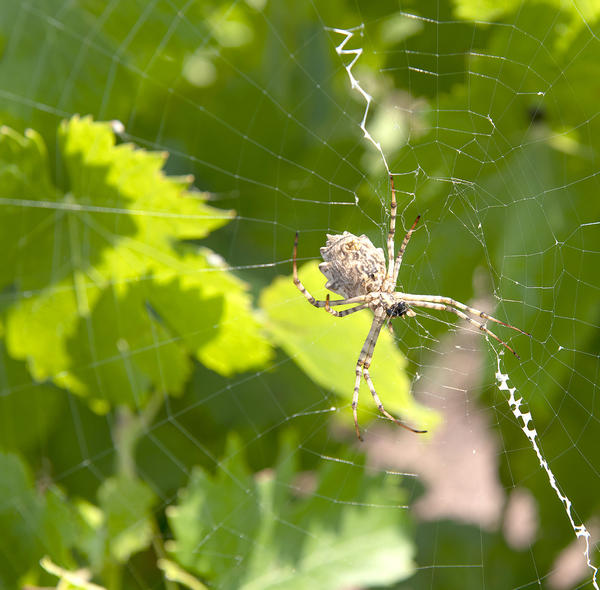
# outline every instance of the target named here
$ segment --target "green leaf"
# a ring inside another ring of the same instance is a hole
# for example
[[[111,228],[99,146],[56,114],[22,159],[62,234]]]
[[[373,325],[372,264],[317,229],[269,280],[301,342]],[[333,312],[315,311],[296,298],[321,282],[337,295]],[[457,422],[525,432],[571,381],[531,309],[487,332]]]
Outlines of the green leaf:
[[[3,532],[0,536],[0,587],[5,588],[17,587],[17,580],[24,576],[26,572],[37,570],[39,560],[45,553],[62,562],[72,562],[70,551],[78,539],[80,526],[77,518],[61,493],[52,486],[43,494],[37,492],[33,485],[30,473],[17,455],[0,453],[0,528]]]
[[[536,0],[525,2],[518,0],[504,0],[500,2],[489,0],[453,0],[455,16],[465,20],[472,20],[479,23],[498,21],[511,18],[515,12],[519,13],[529,8],[530,11],[540,12],[540,6],[547,13],[552,14],[555,24],[561,17],[561,26],[555,26],[555,33],[561,38],[558,47],[563,48],[572,42],[578,33],[595,25],[600,17],[600,7],[596,2],[574,3],[566,3],[559,0],[545,0],[541,2]],[[529,5],[526,9],[525,4]]]
[[[241,443],[236,436],[231,436],[226,453],[217,473],[212,477],[200,468],[194,469],[188,486],[180,491],[180,500],[177,506],[168,508],[167,513],[176,538],[174,553],[183,566],[203,575],[211,577],[221,576],[234,567],[238,556],[250,553],[260,522],[255,503],[256,494],[255,485],[249,470],[242,460]]]
[[[253,477],[244,463],[240,442],[231,437],[218,473],[212,476],[199,469],[195,470],[188,486],[182,491],[178,505],[167,512],[174,535],[170,548],[175,558],[186,568],[210,579],[221,588],[240,588],[247,590],[322,588],[329,589],[390,584],[406,578],[414,571],[413,559],[414,550],[408,538],[409,529],[402,505],[404,500],[397,486],[397,480],[384,476],[370,477],[356,464],[349,465],[339,462],[324,462],[314,475],[316,490],[304,492],[294,479],[298,469],[296,441],[289,437],[283,442],[276,470],[262,472]]]
[[[145,548],[150,544],[153,534],[153,522],[151,509],[156,499],[148,485],[138,480],[124,476],[106,479],[102,484],[98,492],[100,506],[104,513],[104,520],[102,529],[105,541],[106,552],[120,563],[126,562],[131,555]]]
[[[201,248],[192,255],[185,256],[181,262],[180,283],[178,290],[156,289],[151,301],[161,316],[181,337],[186,346],[202,364],[221,375],[227,376],[264,365],[272,356],[271,346],[264,333],[261,318],[253,312],[247,285],[227,270],[227,265],[221,257],[205,248]],[[199,292],[204,302],[200,310],[197,303]],[[167,269],[161,274],[166,277]]]
[[[69,498],[64,492],[55,486],[51,486],[44,495],[45,507],[40,529],[43,534],[43,550],[45,554],[50,556],[59,563],[73,565],[77,563],[73,554],[73,549],[78,548],[84,529],[84,524],[78,513],[74,510]]]
[[[98,490],[98,505],[79,500],[76,504],[80,527],[76,541],[79,552],[86,555],[88,563],[94,572],[114,572],[118,569],[114,564],[124,564],[134,554],[148,547],[156,534],[152,509],[157,498],[147,484],[133,477],[119,475],[104,479]]]
[[[9,354],[26,361],[35,380],[51,379],[56,383],[92,400],[96,409],[104,412],[110,404],[143,405],[155,387],[173,394],[180,393],[191,371],[191,354],[219,373],[228,375],[264,364],[271,354],[271,347],[261,333],[259,320],[253,312],[246,285],[232,276],[220,259],[206,249],[193,248],[187,241],[202,238],[228,221],[232,214],[205,205],[206,195],[185,190],[190,178],[166,177],[162,171],[166,155],[134,148],[131,144],[116,145],[112,125],[75,117],[60,126],[59,141],[66,174],[64,189],[52,185],[46,151],[40,136],[31,130],[24,137],[5,127],[0,132],[0,197],[6,204],[0,210],[0,223],[8,230],[1,238],[7,261],[0,272],[0,286],[12,285],[17,293],[7,311],[6,335]]]
[[[12,587],[19,576],[29,569],[41,552],[40,542],[37,532],[41,526],[43,515],[43,506],[33,489],[30,476],[20,459],[15,455],[0,453],[0,472],[2,476],[0,480],[0,525],[2,532],[0,539],[0,586],[5,587]]]
[[[561,157],[545,142],[532,143],[509,157],[507,164],[511,170],[511,176],[500,173],[487,179],[482,185],[483,190],[491,193],[497,191],[499,185],[505,185],[521,206],[495,212],[491,216],[491,228],[504,228],[501,239],[505,245],[501,254],[503,273],[511,279],[502,282],[502,293],[509,302],[523,300],[517,305],[513,303],[511,315],[519,325],[533,334],[532,340],[523,342],[521,349],[521,357],[534,359],[545,366],[545,370],[536,376],[534,385],[527,384],[529,367],[523,363],[517,363],[510,376],[535,391],[544,391],[544,396],[531,395],[526,397],[538,420],[554,418],[555,410],[548,400],[553,400],[558,404],[564,392],[554,384],[576,379],[571,375],[575,365],[563,362],[549,362],[552,357],[563,350],[585,350],[597,335],[597,328],[584,322],[577,330],[573,330],[573,318],[595,317],[598,307],[598,299],[579,287],[581,283],[593,284],[597,275],[596,252],[600,251],[600,235],[585,224],[574,232],[570,217],[584,208],[591,221],[600,218],[600,200],[596,199],[591,189],[589,193],[566,186],[556,190],[560,198],[550,199],[541,206],[539,202],[526,198],[531,194],[542,193],[547,186],[560,186],[561,180],[558,163]],[[535,220],[542,216],[547,223],[540,223],[535,231],[524,231],[523,220]],[[563,247],[545,255],[523,257],[522,252],[542,252],[554,246],[559,241]],[[577,274],[565,273],[565,269],[577,268]],[[535,289],[522,289],[520,285],[536,285]],[[536,175],[529,174],[529,166],[535,166]]]
[[[334,392],[348,404],[352,401],[356,362],[372,321],[372,314],[368,309],[343,318],[336,318],[325,312],[310,305],[294,285],[291,276],[277,278],[262,294],[259,305],[267,317],[265,325],[274,341],[320,386]],[[370,371],[372,379],[379,396],[387,410],[420,429],[432,430],[438,422],[438,415],[433,411],[417,403],[410,393],[410,381],[405,371],[406,361],[388,330],[383,328],[377,342]],[[298,271],[302,282],[316,298],[325,299],[324,285],[325,279],[318,269],[318,264],[314,262],[303,265]],[[362,383],[359,408],[362,412],[361,422],[366,421],[365,409],[373,417],[377,412],[368,388]]]
[[[57,419],[63,407],[65,398],[64,393],[51,384],[41,384],[33,381],[27,371],[25,363],[16,361],[6,354],[4,343],[0,341],[0,449],[5,450],[25,452],[37,446],[42,448],[46,446],[50,434],[56,426]]]

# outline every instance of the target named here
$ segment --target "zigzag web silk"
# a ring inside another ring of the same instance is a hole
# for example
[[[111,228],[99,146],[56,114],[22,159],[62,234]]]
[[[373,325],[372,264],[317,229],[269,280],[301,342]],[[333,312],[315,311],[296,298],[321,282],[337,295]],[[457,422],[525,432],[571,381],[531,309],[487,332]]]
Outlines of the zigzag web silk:
[[[539,464],[547,474],[550,485],[554,490],[564,509],[571,526],[577,538],[583,538],[585,542],[585,548],[583,553],[587,566],[592,572],[591,582],[596,590],[600,590],[597,579],[598,568],[592,564],[590,556],[590,534],[586,527],[583,523],[577,524],[573,518],[572,503],[568,496],[562,493],[558,482],[542,452],[538,443],[537,431],[533,426],[533,420],[531,412],[522,412],[523,397],[517,397],[517,388],[508,386],[509,375],[502,372],[501,361],[501,356],[497,354],[497,365],[498,369],[495,375],[499,391],[509,393],[508,403],[513,414],[520,424],[521,429],[529,441],[538,459]],[[333,28],[326,29],[345,37],[336,47],[336,52],[340,57],[347,56],[352,56],[350,62],[344,66],[351,83],[351,89],[359,92],[366,102],[364,113],[360,125],[366,140],[370,142],[378,151],[388,172],[389,168],[380,142],[376,141],[367,129],[366,124],[371,103],[373,98],[360,84],[353,74],[352,69],[363,53],[363,48],[345,49],[346,44],[357,34],[362,37],[365,24],[360,25],[349,29]]]

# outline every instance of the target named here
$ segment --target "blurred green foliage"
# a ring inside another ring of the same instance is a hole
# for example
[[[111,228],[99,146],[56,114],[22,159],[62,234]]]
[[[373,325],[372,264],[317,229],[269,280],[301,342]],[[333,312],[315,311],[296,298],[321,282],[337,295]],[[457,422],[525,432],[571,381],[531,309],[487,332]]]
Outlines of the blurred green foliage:
[[[384,475],[370,476],[358,467],[350,475],[341,463],[323,462],[314,474],[315,481],[305,482],[304,489],[297,482],[298,466],[294,453],[298,443],[289,436],[281,442],[280,454],[274,470],[266,470],[255,476],[249,472],[242,459],[243,445],[232,436],[226,448],[227,459],[213,478],[197,468],[178,501],[167,513],[174,537],[169,548],[181,564],[207,579],[217,579],[223,588],[263,589],[274,588],[340,587],[359,584],[371,585],[388,584],[414,573],[413,548],[407,537],[409,533],[406,514],[394,509],[403,499],[394,481]],[[242,564],[231,563],[237,556],[244,556]],[[382,507],[386,506],[393,510],[392,517]],[[336,497],[337,503],[332,506],[330,497]],[[190,522],[197,522],[198,526],[189,527]]]
[[[367,125],[381,140],[399,191],[399,228],[407,228],[419,212],[425,221],[412,238],[399,281],[407,292],[440,293],[465,302],[490,292],[497,315],[535,335],[510,339],[524,359],[502,358],[511,379],[534,413],[546,456],[583,522],[598,513],[598,435],[600,204],[598,197],[600,8],[555,2],[282,2],[259,0],[239,2],[31,0],[0,4],[0,238],[2,245],[0,325],[0,587],[55,585],[58,575],[64,588],[238,588],[445,587],[502,588],[538,585],[573,538],[567,519],[495,385],[493,361],[487,364],[479,402],[493,414],[503,449],[499,476],[504,487],[528,486],[538,503],[540,530],[531,550],[512,549],[502,533],[450,522],[413,523],[404,507],[414,486],[396,474],[372,472],[355,441],[349,404],[355,360],[369,325],[368,312],[337,320],[308,306],[290,280],[294,231],[301,230],[300,274],[313,294],[322,294],[324,281],[313,262],[327,232],[365,233],[380,245],[387,231],[389,188],[381,159],[359,129],[366,104],[351,87],[344,67],[352,57],[334,53],[343,38],[326,27],[366,26],[346,47],[365,49],[352,71],[374,97]],[[434,433],[441,417],[412,399],[411,386],[429,367],[448,362],[435,351],[449,324],[425,318],[397,322],[395,339],[383,331],[375,354],[373,378],[387,408]],[[362,390],[361,423],[366,429],[375,417],[369,393]]]

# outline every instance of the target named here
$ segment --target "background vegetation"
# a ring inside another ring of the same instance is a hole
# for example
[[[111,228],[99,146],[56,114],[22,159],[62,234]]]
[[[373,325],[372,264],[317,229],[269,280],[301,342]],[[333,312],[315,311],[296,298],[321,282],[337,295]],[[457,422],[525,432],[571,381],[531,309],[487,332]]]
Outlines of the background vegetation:
[[[559,554],[574,540],[568,519],[495,383],[496,354],[488,352],[471,394],[498,444],[493,469],[507,496],[513,488],[526,487],[534,496],[540,525],[530,544],[517,550],[507,542],[501,522],[488,528],[434,517],[419,523],[405,506],[426,492],[426,483],[377,467],[355,439],[349,406],[355,360],[368,328],[368,314],[339,322],[307,305],[291,283],[291,247],[298,228],[303,279],[315,295],[325,293],[315,263],[326,232],[364,232],[381,245],[388,222],[389,185],[381,159],[358,128],[366,106],[344,70],[351,57],[335,54],[342,37],[326,27],[366,27],[346,48],[365,48],[353,72],[374,97],[367,125],[382,144],[399,190],[399,225],[406,229],[419,212],[425,220],[411,242],[401,280],[405,291],[448,294],[464,302],[487,295],[486,309],[532,333],[533,339],[501,332],[521,353],[522,361],[503,355],[501,363],[534,415],[545,456],[574,504],[576,521],[591,523],[599,508],[600,427],[598,423],[600,210],[598,166],[600,74],[599,5],[558,2],[285,2],[250,0],[239,2],[33,0],[0,4],[0,288],[0,587],[39,586],[129,588],[393,588],[525,588],[547,584]],[[455,331],[453,321],[398,322],[395,338],[385,330],[378,345],[372,376],[388,408],[436,434],[445,421],[424,395],[416,402],[412,394],[420,377],[439,365],[453,375],[468,371],[440,348],[440,338]],[[391,439],[395,456],[404,453],[363,392],[361,421],[371,441]],[[574,584],[585,587],[590,571],[576,569]]]

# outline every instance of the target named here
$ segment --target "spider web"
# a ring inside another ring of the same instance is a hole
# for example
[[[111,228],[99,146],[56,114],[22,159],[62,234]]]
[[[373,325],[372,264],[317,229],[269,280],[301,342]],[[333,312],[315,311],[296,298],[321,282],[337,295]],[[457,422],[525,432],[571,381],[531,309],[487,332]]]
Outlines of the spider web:
[[[170,0],[138,3],[81,1],[72,3],[23,2],[1,8],[3,62],[0,66],[2,127],[0,204],[7,262],[2,273],[2,469],[7,483],[0,499],[0,521],[8,540],[0,542],[0,586],[50,585],[60,578],[73,584],[139,588],[369,588],[598,588],[598,309],[600,256],[597,155],[597,10],[577,3],[361,3],[189,2]],[[327,233],[364,233],[385,251],[390,199],[388,172],[395,176],[398,201],[396,248],[418,214],[422,217],[404,256],[398,287],[406,292],[450,296],[531,333],[531,339],[494,324],[487,327],[519,352],[520,360],[454,315],[420,309],[415,318],[398,318],[379,338],[372,363],[373,382],[387,410],[430,432],[421,437],[398,429],[379,416],[363,383],[359,415],[365,443],[356,442],[350,406],[355,362],[370,325],[369,311],[338,319],[309,306],[291,282],[292,244],[298,229],[301,280],[315,297],[324,298],[324,278],[315,268]],[[197,193],[183,189],[192,173]],[[128,142],[140,149],[129,157]]]
[[[509,375],[502,372],[501,358],[498,354],[496,376],[499,390],[510,394],[507,401],[513,414],[521,426],[523,432],[531,444],[541,466],[547,474],[550,486],[553,488],[564,507],[568,519],[577,538],[582,538],[585,542],[583,553],[586,564],[591,571],[591,582],[594,588],[598,587],[597,577],[598,568],[593,565],[590,559],[590,533],[583,523],[577,524],[573,517],[572,503],[568,496],[564,495],[556,478],[541,450],[538,443],[538,434],[532,423],[533,418],[531,412],[522,412],[521,407],[524,403],[523,398],[517,396],[517,388],[508,386]],[[358,28],[345,30],[335,28],[331,30],[343,36],[343,40],[336,48],[336,52],[341,56],[351,55],[352,59],[345,67],[351,84],[351,88],[357,90],[366,102],[365,111],[360,126],[366,140],[370,142],[380,154],[387,171],[390,172],[380,143],[375,140],[367,129],[366,124],[370,106],[373,99],[371,95],[362,88],[359,82],[352,73],[352,69],[362,54],[362,49],[345,49],[346,44],[358,33],[362,35],[365,26],[361,24]],[[421,19],[413,14],[403,14],[408,19]],[[539,91],[537,95],[543,95],[545,91]]]

